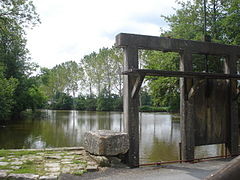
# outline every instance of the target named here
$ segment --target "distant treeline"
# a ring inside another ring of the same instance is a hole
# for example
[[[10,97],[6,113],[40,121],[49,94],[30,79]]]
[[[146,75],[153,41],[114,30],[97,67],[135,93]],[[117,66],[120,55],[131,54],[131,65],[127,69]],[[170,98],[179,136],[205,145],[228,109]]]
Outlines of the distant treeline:
[[[75,98],[65,93],[57,93],[52,102],[50,102],[50,101],[40,108],[42,108],[57,110],[73,110],[94,111],[123,111],[123,97],[119,97],[119,96],[115,94],[111,94],[110,97],[107,92],[103,91],[98,98],[94,95],[90,96],[79,96]],[[166,107],[156,107],[152,106],[151,96],[146,92],[142,91],[141,94],[140,107],[140,111],[151,112],[159,111],[162,112],[171,111],[171,109]]]

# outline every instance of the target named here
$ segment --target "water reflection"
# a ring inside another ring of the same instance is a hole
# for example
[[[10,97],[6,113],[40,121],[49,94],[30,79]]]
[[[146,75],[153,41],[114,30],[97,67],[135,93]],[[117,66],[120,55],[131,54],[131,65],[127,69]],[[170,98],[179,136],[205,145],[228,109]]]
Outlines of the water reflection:
[[[41,110],[34,117],[29,115],[26,119],[19,121],[11,122],[5,126],[0,126],[0,148],[41,148],[52,147],[75,146],[82,146],[83,142],[83,136],[86,131],[102,129],[110,129],[116,131],[123,131],[123,114],[119,112],[96,112],[74,111],[63,111]],[[180,127],[179,120],[175,116],[164,113],[140,113],[140,154],[141,162],[152,162],[170,160],[177,160],[179,155],[178,154],[179,150],[178,145],[181,139],[180,136]],[[222,153],[220,147],[216,145],[206,147],[202,146],[196,148],[196,157],[214,156]]]

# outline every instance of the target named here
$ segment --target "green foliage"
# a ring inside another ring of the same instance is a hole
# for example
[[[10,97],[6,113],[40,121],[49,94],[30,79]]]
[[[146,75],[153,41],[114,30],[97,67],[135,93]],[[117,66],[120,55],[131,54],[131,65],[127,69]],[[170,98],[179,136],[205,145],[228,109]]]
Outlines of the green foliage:
[[[239,30],[240,22],[240,0],[233,0],[231,1],[227,1],[223,2],[223,16],[219,24],[222,28],[221,29],[223,43],[224,42],[229,44],[238,45],[240,44],[240,28]]]
[[[240,16],[240,0],[232,1],[210,0],[207,3],[207,35],[211,35],[212,41],[216,42],[240,45],[240,32],[239,28]],[[174,14],[167,16],[162,16],[171,28],[160,35],[165,37],[174,38],[192,40],[203,40],[204,30],[204,19],[203,4],[202,0],[198,0],[194,1],[176,1],[182,8],[177,9]],[[159,78],[148,78],[150,91],[150,95],[152,96],[153,105],[158,106],[169,107],[170,112],[179,109],[179,81],[175,78],[167,78],[161,77]],[[145,68],[153,69],[170,70],[172,71],[179,70],[179,58],[176,54],[150,51],[144,51],[142,55],[145,63]],[[205,62],[206,58],[205,55],[193,55],[193,70],[200,72],[210,72],[223,73],[223,65],[224,61],[222,57],[208,56],[208,66]]]
[[[103,48],[99,50],[99,53],[94,52],[84,57],[81,61],[82,66],[86,77],[86,82],[85,80],[84,87],[89,87],[89,95],[93,94],[93,89],[97,89],[97,95],[99,96],[102,90],[106,88],[110,95],[113,91],[118,91],[120,97],[122,94],[122,76],[121,74],[123,57],[122,55],[122,51],[113,47],[113,48],[109,49],[107,48]]]
[[[94,52],[84,57],[78,65],[75,61],[70,61],[57,65],[51,69],[45,68],[41,68],[41,72],[39,76],[39,81],[41,85],[41,89],[44,93],[50,103],[49,108],[56,109],[71,109],[69,108],[80,110],[97,110],[101,111],[114,110],[122,110],[122,77],[121,73],[122,67],[122,59],[123,61],[122,51],[113,47],[112,49],[104,48],[100,49],[98,54]],[[84,96],[79,95],[76,99],[75,97],[76,93],[85,94]],[[117,95],[113,93],[119,93]],[[60,103],[66,103],[64,105]],[[73,97],[69,96],[73,95]]]
[[[51,105],[50,106],[51,109],[62,110],[69,110],[73,109],[73,98],[65,93],[57,92],[55,96],[53,97],[53,101]]]
[[[145,112],[168,112],[169,110],[169,108],[167,107],[157,107],[146,105],[144,105],[140,107],[140,111]]]
[[[23,174],[27,173],[34,174],[42,174],[42,171],[41,173],[37,163],[33,161],[28,160],[23,164],[22,164],[20,169],[13,170],[12,173],[19,174]]]
[[[121,111],[123,109],[122,106],[123,105],[122,102],[122,98],[121,98],[117,95],[113,94],[109,94],[109,92],[105,89],[104,88],[98,97],[97,100],[97,106],[96,110],[101,111]]]
[[[177,111],[179,108],[179,79],[170,77],[147,77],[149,88],[150,94],[152,98],[152,105],[156,107],[168,107],[173,111]],[[145,62],[145,68],[150,69],[154,69],[167,70],[174,71],[178,70],[179,62],[179,57],[174,53],[166,53],[155,51],[144,51],[142,55],[144,57],[142,57]]]
[[[39,22],[39,18],[32,1],[28,0],[7,0],[5,1],[1,1],[0,6],[0,64],[4,66],[4,71],[1,72],[0,80],[3,85],[4,89],[1,94],[5,94],[4,98],[1,98],[1,105],[0,114],[2,119],[6,119],[10,116],[14,116],[19,115],[19,113],[29,107],[28,101],[30,96],[29,92],[30,92],[29,88],[32,88],[35,83],[30,77],[32,71],[35,69],[36,65],[29,62],[28,49],[27,51],[26,46],[25,27],[32,27]]]
[[[73,61],[69,61],[64,63],[57,65],[53,68],[52,69],[44,68],[41,69],[40,79],[41,83],[41,88],[45,93],[46,96],[52,101],[53,101],[53,97],[57,95],[57,93],[65,93],[70,96],[71,93],[75,98],[75,93],[79,90],[80,86],[79,87],[79,82],[83,80],[84,76],[83,70],[82,67],[75,62]]]
[[[2,120],[7,119],[10,115],[13,109],[12,109],[14,104],[16,103],[14,97],[14,93],[18,84],[18,80],[14,78],[10,78],[8,79],[3,77],[4,72],[2,66],[0,66],[0,120]]]
[[[77,176],[81,176],[83,174],[87,172],[87,170],[85,169],[83,170],[81,170],[77,172],[72,173]]]
[[[86,100],[84,96],[79,95],[76,99],[75,97],[76,109],[79,110],[86,110]]]
[[[152,104],[152,97],[147,93],[149,92],[142,90],[140,93],[141,102],[140,100],[141,104],[142,105],[146,105],[151,106]]]
[[[213,41],[218,42],[230,44],[239,44],[240,40],[239,32],[240,10],[239,11],[240,4],[240,0],[229,1],[223,0],[207,0],[207,34],[211,36]],[[161,35],[165,36],[169,36],[173,38],[180,38],[192,40],[203,40],[204,23],[204,19],[203,4],[202,0],[190,1],[186,1],[188,2],[178,0],[177,2],[181,7],[180,9],[176,10],[175,14],[168,16],[163,16],[166,22],[168,22],[170,26],[170,29]]]
[[[43,108],[47,101],[47,98],[44,93],[40,87],[36,86],[34,86],[28,89],[29,99],[29,108],[30,106],[32,110]]]
[[[32,155],[37,153],[40,151],[26,151],[28,150],[24,151],[26,150],[17,151],[5,150],[1,149],[0,152],[0,157],[6,157],[12,155],[17,156],[15,157],[19,157],[25,155]]]
[[[91,96],[87,96],[86,98],[86,102],[85,107],[87,111],[95,111],[97,107],[96,105],[97,101],[96,97],[92,95]]]

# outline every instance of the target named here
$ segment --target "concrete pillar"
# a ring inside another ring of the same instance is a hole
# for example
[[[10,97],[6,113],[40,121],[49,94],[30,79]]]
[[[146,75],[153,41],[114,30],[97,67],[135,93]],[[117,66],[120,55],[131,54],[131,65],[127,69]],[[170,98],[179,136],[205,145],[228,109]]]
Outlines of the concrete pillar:
[[[139,165],[139,97],[138,93],[133,97],[131,96],[134,85],[137,78],[133,75],[129,74],[130,75],[125,75],[123,80],[124,90],[123,98],[124,110],[124,131],[128,133],[129,137],[129,150],[126,156],[126,162],[128,166],[133,167],[138,167]],[[131,46],[126,46],[124,49],[124,71],[126,71],[130,69],[138,69],[138,51],[137,47]]]
[[[229,99],[229,113],[227,121],[227,125],[226,140],[226,144],[231,155],[237,155],[238,153],[238,140],[239,136],[238,117],[238,111],[237,94],[237,80],[230,79],[229,81],[228,79],[229,87],[229,95],[228,93]],[[237,59],[238,59],[236,55],[231,55],[225,58],[225,73],[228,74],[237,74]]]
[[[194,158],[194,149],[195,145],[194,140],[195,136],[194,129],[194,115],[193,106],[194,102],[192,97],[190,101],[188,98],[188,94],[193,84],[193,82],[192,78],[180,78],[180,110],[181,118],[180,122],[181,132],[181,137],[182,143],[181,141],[182,155],[182,159],[185,160],[193,160]],[[192,54],[190,50],[185,50],[184,52],[180,53],[180,71],[192,71]]]

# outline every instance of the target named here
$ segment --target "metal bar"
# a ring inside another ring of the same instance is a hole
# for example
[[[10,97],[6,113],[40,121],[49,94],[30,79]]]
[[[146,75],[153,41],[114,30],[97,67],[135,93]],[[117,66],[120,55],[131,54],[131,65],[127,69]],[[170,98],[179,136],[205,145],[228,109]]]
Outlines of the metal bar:
[[[200,158],[189,160],[183,160],[167,161],[160,162],[148,163],[141,164],[138,166],[144,166],[159,165],[169,164],[180,163],[189,163],[187,162],[192,163],[202,162],[214,159],[218,159],[231,157],[235,157],[240,155],[240,154],[236,154],[238,155],[234,155],[220,156],[214,156],[210,157]]]
[[[143,76],[156,76],[173,77],[179,77],[194,78],[211,79],[235,79],[240,80],[240,75],[236,74],[230,74],[212,73],[195,72],[171,71],[159,70],[143,69],[130,69],[127,71],[122,72],[123,75],[134,74],[139,74]]]
[[[204,39],[206,42],[207,28],[207,18],[206,5],[206,0],[204,0]]]
[[[179,158],[181,164],[182,162],[182,145],[180,141],[179,143]]]

